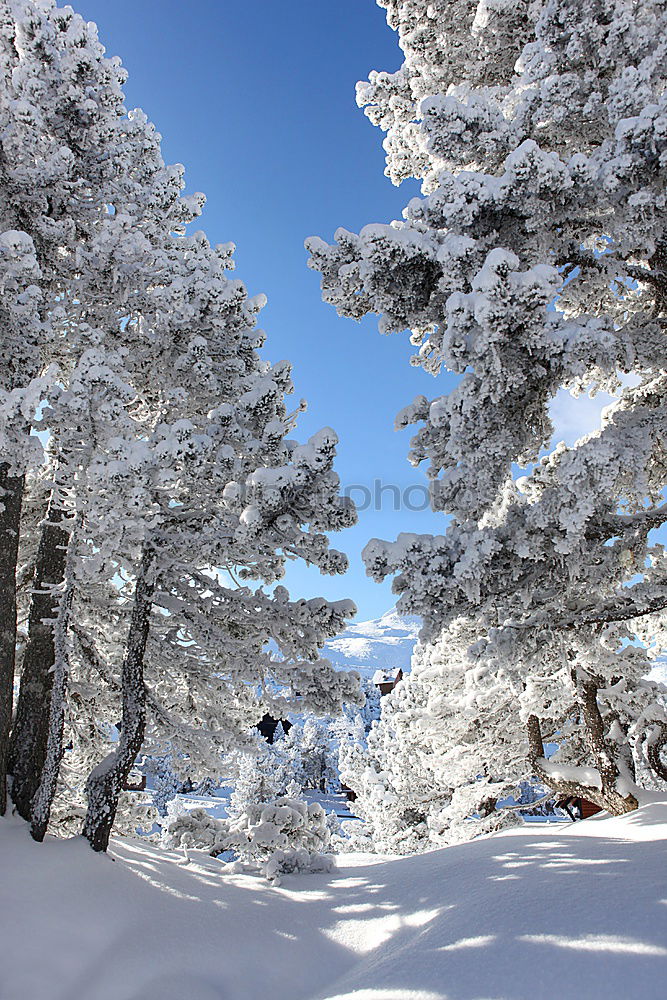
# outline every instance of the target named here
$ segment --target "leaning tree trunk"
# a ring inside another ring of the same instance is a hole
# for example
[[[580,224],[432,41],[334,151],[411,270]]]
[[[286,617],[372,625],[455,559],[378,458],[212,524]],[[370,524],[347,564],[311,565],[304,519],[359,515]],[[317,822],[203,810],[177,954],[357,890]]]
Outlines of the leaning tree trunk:
[[[0,815],[4,814],[6,806],[6,783],[13,702],[13,692],[17,630],[16,603],[16,574],[18,553],[21,509],[24,487],[24,476],[11,476],[8,463],[1,463],[0,468],[0,541]]]
[[[13,776],[12,798],[20,815],[28,821],[32,818],[32,801],[40,782],[45,761],[49,729],[50,700],[54,674],[55,652],[55,627],[61,602],[72,517],[64,510],[60,490],[55,486],[52,491],[39,543],[29,615],[28,638],[23,664],[16,715],[11,736],[9,769]]]
[[[150,544],[145,544],[135,589],[133,609],[122,670],[122,723],[118,747],[91,772],[86,785],[88,807],[82,833],[95,851],[106,851],[117,810],[119,796],[143,744],[146,715],[146,692],[143,673],[144,655],[150,628],[150,620],[155,584],[155,572],[156,552]]]
[[[583,717],[587,741],[600,774],[602,787],[601,796],[605,801],[601,803],[606,810],[615,816],[638,809],[638,800],[630,793],[623,795],[617,789],[617,780],[620,776],[619,768],[605,738],[604,725],[597,700],[598,685],[594,681],[590,680],[583,684]]]
[[[583,685],[583,697],[582,712],[586,737],[600,777],[600,787],[585,784],[576,780],[557,777],[550,773],[545,758],[540,722],[536,715],[531,715],[527,721],[529,748],[529,759],[537,777],[558,796],[584,798],[595,803],[613,815],[620,815],[638,809],[638,801],[632,793],[621,794],[615,785],[621,774],[604,738],[604,725],[597,701],[597,685],[591,680]]]

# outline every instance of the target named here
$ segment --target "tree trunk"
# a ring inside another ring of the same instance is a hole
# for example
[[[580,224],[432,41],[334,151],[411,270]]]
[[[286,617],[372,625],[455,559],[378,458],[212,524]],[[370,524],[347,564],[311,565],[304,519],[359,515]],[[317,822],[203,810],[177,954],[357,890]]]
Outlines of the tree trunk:
[[[667,768],[664,763],[662,757],[662,752],[667,745],[667,726],[664,722],[660,721],[653,724],[651,732],[647,741],[646,752],[648,762],[653,771],[662,781],[667,782]]]
[[[155,582],[156,552],[151,546],[145,542],[134,597],[134,603],[122,671],[122,724],[118,748],[104,759],[91,773],[86,784],[88,807],[83,832],[94,851],[106,851],[117,810],[119,796],[144,742],[146,693],[143,675],[143,666],[146,643],[148,637]]]
[[[49,729],[45,761],[40,783],[33,800],[32,813],[31,836],[38,842],[43,841],[48,825],[64,750],[63,734],[64,730],[65,698],[69,668],[67,637],[73,590],[71,582],[63,595],[55,628],[54,644],[55,658],[50,704]]]
[[[13,776],[12,798],[20,815],[27,820],[31,819],[32,801],[40,782],[45,761],[49,727],[50,700],[54,674],[55,652],[55,626],[62,596],[68,545],[72,520],[63,507],[60,491],[54,486],[40,537],[29,616],[28,640],[24,658],[17,708],[10,746],[10,770]]]
[[[4,815],[6,807],[6,779],[8,767],[9,744],[13,704],[13,692],[17,630],[16,605],[16,577],[21,509],[24,487],[24,476],[11,476],[8,463],[1,463],[0,468],[0,503],[3,509],[0,513],[0,815]]]
[[[597,686],[592,683],[592,690],[588,689],[588,684],[584,686],[585,703],[584,708],[584,717],[587,739],[595,757],[601,780],[601,788],[562,778],[555,778],[545,767],[544,750],[539,719],[534,714],[527,719],[527,727],[529,747],[529,759],[537,777],[559,797],[585,798],[601,807],[613,815],[622,815],[639,807],[636,798],[630,792],[624,796],[616,789],[616,780],[620,774],[609,753],[603,735],[603,723],[597,703]]]

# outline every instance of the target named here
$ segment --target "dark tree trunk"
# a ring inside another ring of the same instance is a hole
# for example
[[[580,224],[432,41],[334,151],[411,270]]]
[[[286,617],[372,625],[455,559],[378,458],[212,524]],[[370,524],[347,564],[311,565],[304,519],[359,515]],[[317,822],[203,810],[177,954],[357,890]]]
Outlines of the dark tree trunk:
[[[45,761],[40,783],[33,800],[32,813],[31,836],[38,842],[43,841],[48,825],[64,750],[64,735],[65,699],[69,667],[67,644],[67,637],[73,590],[71,583],[62,598],[55,629],[54,642],[55,658],[53,682],[50,701],[49,728]]]
[[[650,737],[647,743],[646,752],[648,762],[651,768],[662,781],[667,782],[667,768],[662,758],[662,753],[667,745],[667,724],[661,721],[653,724],[653,733],[649,734]]]
[[[20,815],[27,820],[31,819],[32,800],[40,782],[45,761],[49,727],[49,716],[55,654],[55,627],[62,596],[68,545],[72,520],[63,508],[58,488],[54,486],[41,534],[35,567],[34,586],[30,604],[28,640],[24,658],[17,708],[10,745],[10,770],[13,776],[12,798]]]
[[[155,570],[156,554],[152,547],[145,543],[135,589],[133,609],[122,670],[122,714],[121,733],[117,749],[106,758],[91,772],[86,785],[88,807],[82,833],[95,851],[106,851],[117,810],[119,796],[143,744],[146,715],[146,692],[143,673],[144,654],[148,637],[155,584]]]
[[[1,463],[0,468],[0,503],[2,507],[0,514],[0,816],[6,812],[6,779],[8,767],[9,744],[13,704],[13,692],[17,630],[16,605],[16,575],[19,539],[21,509],[24,487],[24,476],[11,476],[9,464]]]

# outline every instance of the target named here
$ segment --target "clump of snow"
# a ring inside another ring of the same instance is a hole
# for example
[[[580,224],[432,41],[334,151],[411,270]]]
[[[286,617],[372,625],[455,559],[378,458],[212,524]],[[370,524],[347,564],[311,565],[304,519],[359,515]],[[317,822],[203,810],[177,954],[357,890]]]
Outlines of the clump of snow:
[[[592,788],[601,788],[602,784],[600,774],[595,768],[554,763],[543,758],[540,763],[544,773],[556,781],[563,781],[576,782]]]

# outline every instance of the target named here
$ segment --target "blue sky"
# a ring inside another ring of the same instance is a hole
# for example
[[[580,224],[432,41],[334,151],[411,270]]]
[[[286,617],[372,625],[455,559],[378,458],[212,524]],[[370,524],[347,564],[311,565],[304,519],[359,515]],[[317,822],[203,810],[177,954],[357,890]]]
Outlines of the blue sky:
[[[406,462],[410,432],[393,432],[394,415],[417,394],[435,395],[447,390],[448,378],[434,379],[407,363],[412,352],[406,336],[381,337],[375,316],[359,324],[339,317],[320,297],[318,274],[307,269],[303,240],[312,234],[331,240],[338,225],[358,232],[365,223],[395,219],[417,189],[415,184],[394,188],[384,174],[383,133],[372,127],[355,103],[355,83],[372,69],[395,70],[401,65],[401,52],[380,8],[371,0],[247,0],[243,5],[229,0],[73,0],[81,15],[96,22],[109,55],[119,55],[129,73],[126,94],[128,107],[142,106],[163,135],[164,159],[185,164],[188,191],[205,191],[208,201],[201,225],[212,242],[236,242],[237,276],[244,280],[251,294],[264,292],[269,300],[260,320],[267,333],[266,357],[293,361],[296,396],[308,399],[309,409],[300,419],[298,436],[303,439],[323,425],[333,426],[341,440],[337,469],[344,485],[396,484],[401,488],[425,483],[424,473]],[[294,564],[285,580],[293,596],[351,597],[359,607],[359,619],[376,617],[394,604],[388,582],[381,586],[367,578],[359,554],[369,537],[394,538],[400,531],[443,532],[445,519],[428,511],[395,510],[392,492],[384,490],[382,509],[362,512],[358,526],[333,537],[334,546],[348,552],[351,566],[346,577],[328,577]]]

